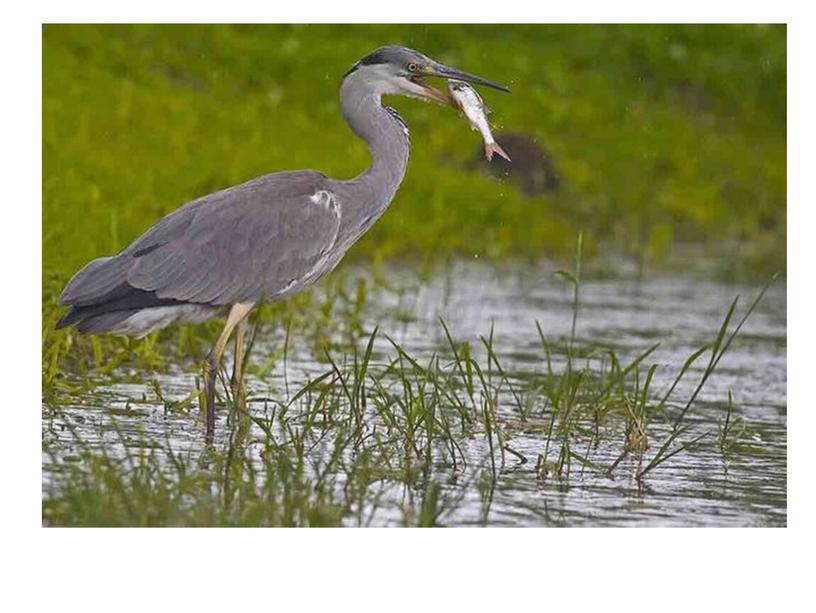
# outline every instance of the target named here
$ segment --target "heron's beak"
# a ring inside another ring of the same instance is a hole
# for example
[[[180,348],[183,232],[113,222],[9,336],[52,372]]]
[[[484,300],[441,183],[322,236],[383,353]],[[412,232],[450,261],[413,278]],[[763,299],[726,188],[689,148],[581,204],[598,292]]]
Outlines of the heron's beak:
[[[458,108],[456,103],[447,91],[443,92],[435,88],[426,82],[422,77],[437,77],[447,79],[453,79],[486,86],[506,92],[510,92],[509,88],[486,79],[457,69],[440,64],[435,63],[425,67],[419,75],[409,77],[413,83],[423,88],[423,93],[425,98],[443,105]]]
[[[412,83],[422,88],[422,98],[438,103],[444,106],[455,106],[453,98],[446,92],[441,91],[428,83],[419,75],[414,75],[409,77]]]
[[[510,89],[504,86],[484,78],[457,69],[440,64],[436,64],[429,67],[424,71],[423,75],[430,77],[438,77],[446,79],[451,79],[469,82],[474,84],[487,86],[501,91],[509,93]]]

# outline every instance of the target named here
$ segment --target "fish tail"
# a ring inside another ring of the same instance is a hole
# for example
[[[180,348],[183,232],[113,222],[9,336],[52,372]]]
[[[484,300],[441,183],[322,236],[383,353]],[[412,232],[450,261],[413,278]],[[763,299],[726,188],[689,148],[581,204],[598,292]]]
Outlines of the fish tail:
[[[494,153],[498,153],[502,157],[509,162],[512,160],[509,156],[497,142],[493,141],[485,143],[485,155],[488,161],[491,161]]]

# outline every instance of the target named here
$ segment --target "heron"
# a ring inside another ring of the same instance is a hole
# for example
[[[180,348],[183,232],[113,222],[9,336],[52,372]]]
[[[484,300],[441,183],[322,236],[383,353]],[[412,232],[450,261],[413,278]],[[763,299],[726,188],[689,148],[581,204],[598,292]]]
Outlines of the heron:
[[[242,368],[248,315],[261,303],[279,301],[307,288],[334,269],[352,245],[377,221],[392,201],[406,173],[410,149],[408,126],[396,110],[381,103],[383,95],[400,95],[453,106],[450,96],[429,84],[424,78],[454,79],[509,92],[505,86],[436,61],[417,51],[401,46],[380,47],[354,64],[341,81],[340,100],[343,117],[355,135],[368,144],[371,166],[354,178],[339,181],[314,170],[276,172],[197,198],[166,215],[116,255],[92,260],[70,279],[58,301],[70,308],[57,324],[57,328],[73,325],[82,334],[108,333],[139,337],[176,323],[198,323],[217,317],[226,317],[225,325],[202,365],[202,399],[206,413],[206,433],[211,439],[215,426],[215,383],[225,349],[234,332],[234,361],[231,384],[235,399],[245,397]]]

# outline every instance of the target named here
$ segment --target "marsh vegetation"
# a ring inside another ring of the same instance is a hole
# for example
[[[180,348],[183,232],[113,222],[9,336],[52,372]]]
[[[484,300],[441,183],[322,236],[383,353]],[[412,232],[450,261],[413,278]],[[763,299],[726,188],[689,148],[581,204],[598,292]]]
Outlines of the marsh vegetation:
[[[460,265],[447,281],[438,278],[370,291],[373,280],[332,284],[306,320],[319,322],[321,310],[335,326],[309,331],[282,312],[278,323],[257,326],[250,358],[250,392],[246,408],[233,404],[225,372],[217,434],[213,446],[205,446],[197,408],[195,361],[167,369],[159,364],[146,384],[142,364],[130,372],[120,363],[112,374],[71,386],[56,383],[44,411],[44,522],[57,525],[594,525],[663,524],[784,525],[786,513],[785,415],[784,398],[784,291],[667,280],[650,284],[615,281],[578,283],[573,274],[543,279],[535,269],[498,279],[490,268]],[[750,292],[741,303],[727,302],[728,291]]]
[[[784,277],[765,287],[773,272],[785,270],[785,27],[736,26],[630,27],[262,26],[47,26],[44,31],[42,418],[44,525],[786,525],[786,302]],[[116,252],[158,218],[191,198],[273,170],[313,167],[339,177],[353,175],[367,164],[364,145],[354,142],[338,114],[337,86],[349,63],[372,49],[372,40],[406,44],[487,76],[504,76],[515,90],[510,103],[494,104],[501,125],[539,144],[559,176],[552,188],[532,195],[512,177],[490,174],[470,162],[479,140],[443,109],[397,102],[411,128],[414,150],[407,178],[393,205],[338,271],[309,292],[261,309],[253,321],[247,405],[234,404],[224,375],[215,441],[207,447],[198,410],[199,367],[220,324],[166,330],[138,341],[55,331],[56,297],[71,273],[91,258]],[[488,36],[508,42],[485,53],[482,40]]]

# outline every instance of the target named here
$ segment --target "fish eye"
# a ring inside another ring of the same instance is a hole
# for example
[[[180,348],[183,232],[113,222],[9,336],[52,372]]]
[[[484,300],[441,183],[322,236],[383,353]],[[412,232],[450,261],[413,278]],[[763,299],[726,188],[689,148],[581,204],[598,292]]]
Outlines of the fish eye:
[[[408,71],[411,72],[416,72],[418,67],[416,63],[409,63],[407,67]]]

